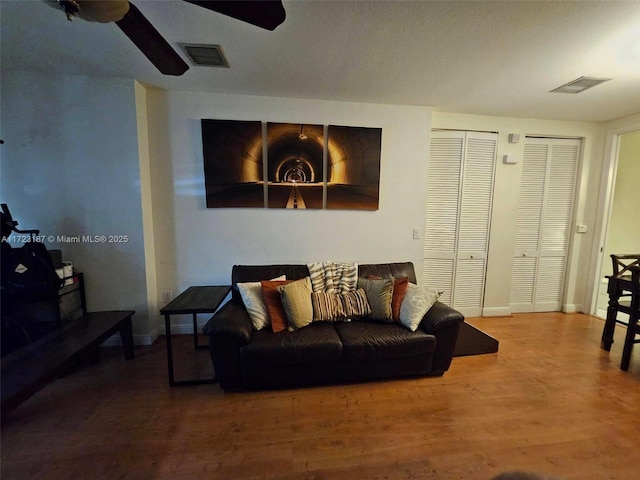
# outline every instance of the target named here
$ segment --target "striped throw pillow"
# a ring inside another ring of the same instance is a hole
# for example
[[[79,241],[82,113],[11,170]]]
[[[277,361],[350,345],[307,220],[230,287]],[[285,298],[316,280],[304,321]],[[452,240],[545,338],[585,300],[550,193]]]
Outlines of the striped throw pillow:
[[[339,294],[323,292],[312,292],[312,301],[314,316],[314,321],[340,321],[345,320],[346,316],[341,299]]]
[[[368,302],[366,294],[363,289],[359,289],[341,294],[339,295],[342,302],[345,316],[350,319],[362,317],[372,314],[371,308]]]

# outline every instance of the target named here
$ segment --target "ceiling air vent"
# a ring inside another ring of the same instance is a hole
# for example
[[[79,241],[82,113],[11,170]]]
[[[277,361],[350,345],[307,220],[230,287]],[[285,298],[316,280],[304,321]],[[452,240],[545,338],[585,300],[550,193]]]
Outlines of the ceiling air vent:
[[[229,65],[219,45],[193,44],[180,44],[181,47],[195,66],[201,66],[222,67],[229,68]]]
[[[576,79],[555,89],[551,90],[551,92],[576,94],[594,86],[595,86],[612,79],[607,78],[583,77],[585,76]]]

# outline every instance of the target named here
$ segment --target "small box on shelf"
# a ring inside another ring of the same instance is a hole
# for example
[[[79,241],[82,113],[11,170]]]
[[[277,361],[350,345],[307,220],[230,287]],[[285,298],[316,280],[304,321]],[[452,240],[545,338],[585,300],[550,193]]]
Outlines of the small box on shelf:
[[[64,284],[58,293],[59,308],[61,321],[70,321],[78,318],[86,313],[86,304],[84,286],[83,273],[76,273],[68,277],[64,277]]]

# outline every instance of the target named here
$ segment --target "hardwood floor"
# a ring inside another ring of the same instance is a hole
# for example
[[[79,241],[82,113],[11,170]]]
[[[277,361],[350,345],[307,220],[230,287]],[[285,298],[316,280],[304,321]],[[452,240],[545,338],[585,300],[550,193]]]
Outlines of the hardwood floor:
[[[624,332],[618,327],[611,353],[599,349],[603,320],[583,315],[547,314],[522,314],[507,318],[488,318],[467,320],[500,340],[499,353],[455,358],[449,371],[441,377],[281,391],[225,394],[215,385],[168,388],[164,340],[136,350],[136,358],[125,362],[119,349],[103,349],[102,359],[55,381],[22,405],[1,423],[1,479],[348,479],[487,479],[507,469],[533,470],[568,479],[593,480],[637,480],[640,476],[640,346],[636,347],[628,373],[619,369]],[[190,361],[194,368],[210,369],[207,351],[193,351],[190,335],[176,339],[176,364]]]

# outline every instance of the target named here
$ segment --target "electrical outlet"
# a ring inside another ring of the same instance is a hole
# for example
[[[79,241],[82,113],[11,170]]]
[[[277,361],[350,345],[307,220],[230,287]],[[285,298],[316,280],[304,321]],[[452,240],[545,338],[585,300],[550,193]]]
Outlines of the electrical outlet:
[[[172,291],[163,291],[163,301],[166,303],[168,303],[172,301]]]

